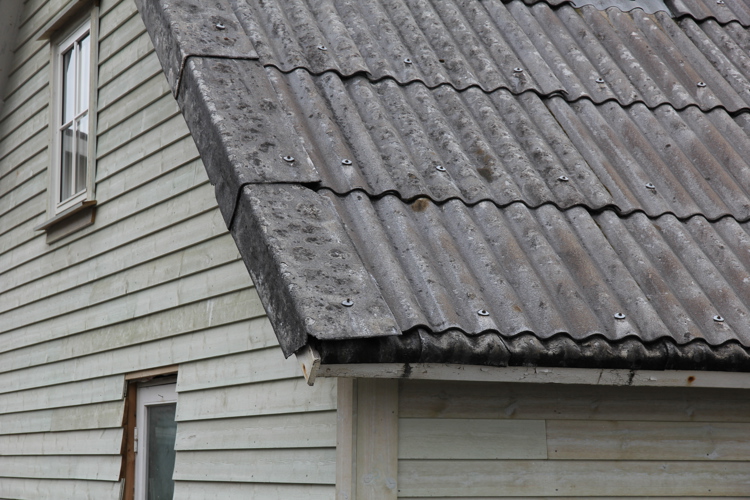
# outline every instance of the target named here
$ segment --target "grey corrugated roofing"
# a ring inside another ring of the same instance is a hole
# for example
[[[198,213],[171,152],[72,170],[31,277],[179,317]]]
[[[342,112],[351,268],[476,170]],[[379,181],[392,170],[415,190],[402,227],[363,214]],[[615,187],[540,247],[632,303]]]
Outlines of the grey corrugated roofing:
[[[657,14],[536,4],[443,0],[435,5],[419,0],[308,3],[214,0],[204,25],[194,22],[201,1],[141,2],[139,6],[217,193],[218,203],[254,280],[286,355],[312,343],[327,362],[404,361],[614,367],[685,367],[750,371],[750,164],[750,113],[747,108],[748,32],[739,24]],[[211,46],[218,31],[226,35],[219,48],[236,54],[213,56]],[[590,76],[602,74],[605,88],[590,87]],[[183,38],[182,26],[207,32]],[[700,78],[707,86],[687,85]]]
[[[602,12],[589,5],[577,10],[567,4],[554,9],[542,2],[528,8],[522,1],[502,2],[404,0],[392,2],[377,0],[348,2],[316,8],[302,1],[262,2],[238,0],[236,13],[262,62],[287,72],[300,67],[317,74],[332,70],[346,76],[365,73],[374,79],[391,78],[401,83],[420,81],[431,87],[446,83],[461,90],[475,85],[486,91],[504,88],[516,93],[533,90],[545,96],[560,91],[571,101],[585,96],[598,103],[613,99],[624,105],[641,101],[652,107],[668,102],[679,109],[694,104],[706,110],[721,106],[732,112],[750,107],[750,38],[737,22],[724,27],[714,22],[698,23],[690,17],[676,21],[665,12],[649,15],[638,9],[625,13],[613,7]]]

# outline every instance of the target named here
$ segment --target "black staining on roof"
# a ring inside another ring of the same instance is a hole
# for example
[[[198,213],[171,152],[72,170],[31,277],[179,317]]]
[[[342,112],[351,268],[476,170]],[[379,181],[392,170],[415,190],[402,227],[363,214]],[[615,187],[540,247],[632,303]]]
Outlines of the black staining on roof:
[[[629,10],[618,9],[617,1],[491,0],[336,1],[313,6],[302,1],[180,0],[137,3],[215,188],[219,206],[247,264],[286,355],[312,342],[328,363],[381,362],[429,362],[605,368],[750,370],[750,29],[750,10],[742,0],[714,4],[695,0],[642,0]]]

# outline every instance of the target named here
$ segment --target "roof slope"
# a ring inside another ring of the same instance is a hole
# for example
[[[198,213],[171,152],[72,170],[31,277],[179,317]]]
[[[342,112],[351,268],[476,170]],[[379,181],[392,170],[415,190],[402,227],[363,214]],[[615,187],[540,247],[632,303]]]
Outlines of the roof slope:
[[[742,0],[727,0],[717,8],[692,0],[646,0],[643,7],[624,12],[601,2],[428,0],[327,1],[177,0],[138,3],[165,71],[204,160],[221,209],[259,291],[286,356],[312,343],[328,362],[429,361],[505,365],[750,370],[750,35],[748,11]]]

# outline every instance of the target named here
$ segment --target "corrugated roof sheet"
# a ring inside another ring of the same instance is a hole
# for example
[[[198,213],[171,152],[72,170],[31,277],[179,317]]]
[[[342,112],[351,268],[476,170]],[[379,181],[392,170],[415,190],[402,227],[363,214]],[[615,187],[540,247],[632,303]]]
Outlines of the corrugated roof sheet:
[[[180,27],[181,3],[140,6],[167,74],[182,74],[174,89],[217,191],[218,200],[287,355],[309,342],[317,345],[327,362],[422,361],[600,367],[669,367],[750,370],[750,34],[740,21],[701,14],[690,1],[667,0],[669,9],[684,9],[678,21],[662,10],[654,14],[562,4],[456,0],[271,1],[215,0],[211,8],[222,13],[202,28],[210,32],[185,42],[154,25]],[[214,29],[227,30],[248,53],[232,60],[212,57],[199,40],[212,40]]]
[[[317,74],[330,70],[346,76],[365,73],[372,79],[392,78],[401,84],[419,80],[431,87],[446,84],[462,90],[476,85],[486,91],[504,88],[518,94],[531,89],[544,96],[560,91],[569,101],[587,97],[598,103],[613,99],[624,105],[642,101],[652,108],[666,102],[679,109],[695,104],[705,111],[721,106],[732,112],[750,108],[750,38],[737,22],[723,27],[713,21],[699,26],[691,17],[676,21],[663,11],[652,15],[637,10],[625,13],[614,7],[601,12],[590,5],[577,9],[565,4],[555,9],[542,2],[529,7],[519,0],[505,4],[499,1],[364,0],[359,2],[330,2],[313,6],[301,0],[266,2],[238,0],[235,9],[263,64],[276,66],[285,73],[300,67]]]

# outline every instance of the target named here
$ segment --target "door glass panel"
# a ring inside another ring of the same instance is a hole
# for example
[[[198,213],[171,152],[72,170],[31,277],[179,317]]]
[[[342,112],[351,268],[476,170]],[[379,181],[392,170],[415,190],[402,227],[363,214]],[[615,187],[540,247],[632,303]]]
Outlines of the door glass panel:
[[[79,76],[78,80],[79,84],[79,91],[77,109],[77,115],[88,109],[89,91],[90,45],[90,38],[87,34],[80,42],[79,57]]]
[[[147,467],[148,471],[146,500],[173,500],[174,484],[172,477],[175,461],[175,451],[176,425],[175,419],[176,403],[148,406],[147,413],[148,429],[147,427],[148,438]]]
[[[88,115],[85,115],[78,120],[76,131],[77,140],[76,149],[77,160],[75,182],[75,193],[79,193],[86,188],[87,159],[88,149]]]
[[[61,132],[61,160],[60,183],[60,201],[64,201],[72,196],[73,180],[73,129],[71,124]]]
[[[62,82],[63,87],[62,92],[62,124],[66,124],[72,120],[74,116],[75,79],[74,49],[71,49],[62,56],[62,73],[63,77]]]

